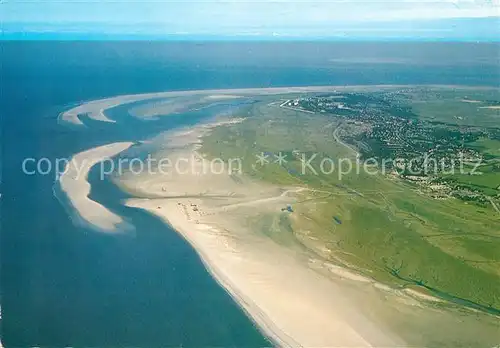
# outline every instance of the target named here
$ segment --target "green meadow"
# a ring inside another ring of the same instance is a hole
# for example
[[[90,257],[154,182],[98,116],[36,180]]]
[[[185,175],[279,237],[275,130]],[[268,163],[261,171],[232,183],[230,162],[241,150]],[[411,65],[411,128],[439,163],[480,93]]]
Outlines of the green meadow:
[[[355,169],[348,174],[339,175],[339,171],[347,168],[332,168],[323,161],[327,173],[319,169],[324,158],[332,159],[336,165],[339,158],[355,158],[356,154],[352,149],[337,141],[333,135],[341,121],[333,115],[311,114],[282,108],[270,102],[290,97],[265,97],[234,116],[248,117],[244,122],[216,127],[210,135],[204,137],[201,151],[210,157],[243,159],[243,173],[251,178],[286,187],[303,187],[308,189],[295,194],[293,212],[269,213],[253,223],[257,230],[283,245],[299,245],[319,257],[356,270],[379,281],[397,287],[412,287],[467,306],[500,315],[500,214],[489,205],[470,204],[456,198],[434,199],[419,190],[416,186],[397,178],[381,174],[372,175]],[[453,178],[468,185],[482,187],[493,192],[500,183],[500,174],[491,163],[482,167],[483,175],[461,175]],[[448,117],[444,115],[447,106],[432,100],[428,105],[421,101],[413,101],[417,115],[426,118],[436,105],[435,119],[452,123],[457,113],[453,107],[458,97],[450,92],[449,98],[453,101]],[[500,140],[481,139],[470,145],[487,154],[500,157]],[[316,157],[309,163],[318,173],[307,169],[304,173],[302,160],[311,158],[314,153]],[[269,164],[261,165],[255,161],[262,154],[268,154]],[[280,153],[286,156],[286,163],[275,163],[274,155]],[[481,92],[467,91],[470,98],[480,99]],[[481,121],[485,125],[491,125],[495,115]],[[468,108],[470,103],[459,101]],[[488,93],[483,99],[492,99]]]

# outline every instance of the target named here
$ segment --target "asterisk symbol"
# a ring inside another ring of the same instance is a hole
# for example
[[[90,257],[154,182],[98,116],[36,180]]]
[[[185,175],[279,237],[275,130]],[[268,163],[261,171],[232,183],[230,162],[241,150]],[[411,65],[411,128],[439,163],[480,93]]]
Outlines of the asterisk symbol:
[[[287,158],[286,154],[284,154],[281,152],[279,152],[278,155],[274,155],[275,159],[276,157],[275,163],[279,164],[280,165],[284,165],[282,164],[287,163],[286,156]]]
[[[264,154],[264,152],[259,153],[261,154],[256,154],[257,159],[256,163],[260,164],[262,166],[269,163],[268,156],[267,154]]]

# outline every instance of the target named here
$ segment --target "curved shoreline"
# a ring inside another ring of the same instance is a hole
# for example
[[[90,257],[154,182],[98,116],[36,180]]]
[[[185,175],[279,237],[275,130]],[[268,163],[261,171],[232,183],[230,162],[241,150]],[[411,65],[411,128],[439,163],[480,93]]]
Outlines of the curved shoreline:
[[[302,256],[248,230],[243,226],[231,223],[231,214],[237,209],[246,209],[246,203],[234,204],[232,210],[221,209],[211,206],[209,194],[196,190],[210,182],[215,190],[232,191],[233,187],[226,186],[230,181],[208,175],[193,177],[189,174],[156,178],[135,176],[120,183],[125,189],[146,190],[149,194],[159,190],[159,198],[147,199],[134,198],[126,200],[125,206],[144,210],[160,218],[180,234],[194,249],[211,275],[241,307],[261,330],[276,346],[291,347],[349,347],[366,347],[402,345],[401,339],[365,315],[362,309],[349,294],[344,283],[354,286],[359,282],[339,277],[327,277],[310,267]],[[198,147],[198,137],[211,129],[210,124],[192,128],[189,137],[180,137],[173,147],[165,150],[173,156],[187,156]],[[257,201],[269,204],[271,211],[291,198],[277,191],[277,199],[261,199]],[[258,191],[269,188],[255,183],[250,190]],[[166,192],[163,185],[176,191]]]
[[[193,247],[200,258],[203,264],[209,273],[213,278],[233,299],[244,311],[248,317],[252,319],[267,338],[274,344],[280,347],[300,347],[300,344],[274,324],[270,318],[249,298],[237,290],[228,277],[226,277],[217,269],[216,265],[212,264],[208,261],[208,256],[196,242],[194,239],[189,238],[189,234],[183,232],[181,227],[172,225],[168,220],[163,220],[183,236]],[[134,203],[129,203],[128,206],[134,206]],[[148,209],[141,208],[146,211],[148,211]]]
[[[176,211],[177,207],[170,202],[155,199],[149,200],[132,199],[127,201],[127,206],[142,209],[161,218],[165,222],[171,226],[190,243],[213,278],[223,287],[265,334],[270,339],[278,346],[298,347],[312,343],[317,345],[318,341],[304,341],[304,337],[313,337],[310,331],[297,340],[295,337],[296,331],[288,331],[278,325],[276,320],[270,314],[269,308],[265,309],[259,307],[259,300],[253,300],[252,291],[242,291],[241,284],[246,285],[248,290],[249,281],[262,282],[266,286],[273,288],[265,280],[280,275],[272,270],[259,278],[250,278],[259,272],[259,260],[258,258],[252,268],[247,273],[234,270],[228,274],[228,267],[224,262],[238,262],[239,258],[222,260],[216,259],[226,257],[226,250],[216,245],[211,245],[211,239],[203,240],[206,229],[205,225],[187,221],[180,213]],[[122,227],[127,228],[119,216],[112,213],[105,207],[94,201],[99,207],[87,202],[82,203],[79,198],[84,194],[87,200],[91,200],[86,196],[90,191],[90,185],[86,179],[89,167],[85,175],[85,180],[88,186],[81,182],[76,184],[70,180],[71,176],[66,175],[61,187],[77,212],[80,220],[91,225],[97,230],[108,232],[116,232]],[[160,96],[178,96],[221,93],[239,93],[264,94],[274,94],[304,92],[319,92],[343,88],[341,87],[327,86],[329,87],[314,87],[310,89],[308,87],[232,90],[205,90],[178,92],[162,92]],[[88,159],[95,164],[128,148],[133,143],[114,143],[82,152],[74,156],[79,161]],[[353,328],[352,323],[342,322],[341,318],[337,325],[343,329],[336,335],[345,334],[344,341],[335,341],[334,344],[343,346],[350,345],[372,347],[372,341],[361,334],[356,324]],[[110,107],[126,103],[151,98],[160,97],[157,93],[131,96],[115,97],[101,101],[109,103]],[[69,113],[70,118],[63,121],[79,126],[77,120],[84,126],[75,113]],[[282,284],[278,284],[280,291],[275,291],[275,297],[286,296],[287,287]],[[397,341],[390,338],[380,331],[383,342],[390,342],[393,346]],[[92,221],[94,215],[89,212],[94,209],[104,212],[96,215],[103,220]],[[248,276],[251,280],[239,279],[233,280],[235,275]],[[332,312],[333,320],[339,319],[343,315]],[[303,272],[303,279],[315,279]],[[361,86],[347,86],[346,89],[358,88]],[[289,318],[281,316],[281,323]],[[303,320],[304,316],[295,318],[295,320]],[[377,331],[375,326],[367,331]],[[393,88],[398,86],[384,85],[388,88]],[[326,317],[319,315],[327,320],[331,320],[330,316]],[[103,109],[99,109],[101,114],[105,117]],[[264,259],[265,255],[257,253],[259,255]],[[129,145],[120,150],[125,144]],[[327,341],[320,341],[322,345]],[[325,284],[325,289],[330,287]],[[321,326],[321,321],[316,323]],[[375,86],[362,86],[366,87],[377,87]],[[70,120],[74,116],[76,120]],[[278,270],[274,265],[270,266]],[[376,342],[382,342],[377,338]],[[333,341],[329,341],[330,346]],[[374,336],[378,337],[378,333]]]
[[[175,202],[152,200],[132,199],[127,201],[126,206],[142,209],[161,218],[190,243],[211,275],[232,297],[270,340],[278,347],[349,346],[362,347],[393,346],[403,344],[398,338],[389,336],[366,318],[355,308],[349,306],[350,301],[338,285],[294,259],[293,255],[287,253],[270,243],[261,245],[262,251],[244,247],[235,252],[228,250],[221,231],[207,233],[203,225],[186,221],[176,210]],[[159,213],[157,206],[161,206],[163,213]]]
[[[99,203],[92,200],[87,196],[90,194],[91,186],[88,180],[88,175],[91,168],[101,162],[109,159],[132,146],[133,142],[122,142],[109,144],[93,148],[74,155],[66,166],[63,173],[54,185],[54,194],[65,207],[66,205],[55,190],[58,189],[72,209],[67,209],[74,224],[80,226],[89,227],[101,232],[113,233],[123,231],[128,231],[134,228],[131,225]]]
[[[442,85],[389,85],[349,85],[327,86],[304,86],[252,88],[228,89],[218,89],[171,91],[116,96],[84,102],[77,106],[69,110],[60,113],[58,117],[58,123],[79,128],[86,127],[84,123],[80,120],[79,115],[86,114],[90,118],[96,121],[112,123],[117,121],[108,118],[104,112],[107,109],[124,104],[145,100],[157,98],[178,97],[204,95],[215,97],[226,95],[233,97],[237,96],[282,94],[308,92],[330,92],[334,90],[347,90],[363,88],[402,88],[411,86],[416,87],[421,87],[438,88],[443,87],[472,88],[497,89],[496,87],[482,86]]]
[[[262,239],[262,248],[255,249],[245,244],[241,245],[240,253],[234,253],[219,229],[212,229],[213,226],[195,223],[186,219],[173,201],[165,202],[154,200],[128,199],[124,205],[144,210],[158,217],[177,231],[194,249],[210,274],[247,314],[268,339],[278,346],[296,347],[309,346],[345,346],[368,347],[401,344],[401,339],[385,332],[363,315],[359,308],[348,305],[345,301],[355,305],[345,294],[345,288],[311,269],[308,265],[298,261],[293,254]],[[71,180],[73,173],[69,170],[61,177],[60,184],[82,221],[102,232],[117,232],[123,220],[98,203],[90,200],[87,196],[90,191],[90,184],[86,180],[90,167],[84,172],[85,180]],[[172,96],[225,93],[271,94],[330,91],[342,88],[351,89],[356,87],[329,87],[312,87],[229,90],[213,90],[181,92],[164,92],[162,96]],[[90,161],[93,165],[130,147],[133,143],[114,143],[88,150],[75,155],[77,162]],[[144,99],[158,97],[158,93],[145,95],[117,97],[100,101],[106,105],[115,105]],[[189,146],[197,142],[198,136],[175,138]],[[207,131],[212,127],[202,124],[189,132]],[[180,190],[186,189],[182,183],[177,183]],[[101,102],[97,101],[91,104],[94,109]],[[85,104],[79,107],[84,110]]]

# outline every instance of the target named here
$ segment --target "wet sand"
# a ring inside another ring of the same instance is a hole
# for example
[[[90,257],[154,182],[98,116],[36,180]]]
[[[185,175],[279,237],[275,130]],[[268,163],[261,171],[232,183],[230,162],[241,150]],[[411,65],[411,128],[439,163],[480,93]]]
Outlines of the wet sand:
[[[214,101],[228,99],[228,100],[246,96],[265,95],[295,93],[312,92],[331,92],[339,90],[350,90],[362,88],[388,88],[399,87],[394,85],[384,85],[376,86],[325,86],[291,87],[257,88],[235,89],[193,90],[194,91],[172,91],[131,95],[123,95],[87,102],[77,106],[60,114],[58,120],[60,124],[79,127],[85,127],[84,123],[80,120],[79,115],[86,115],[93,120],[105,122],[116,122],[105,116],[105,110],[118,105],[151,99],[199,96],[204,96],[206,101]],[[177,112],[180,107],[177,105],[171,108],[171,112]]]
[[[74,155],[66,166],[65,171],[60,177],[56,184],[71,206],[74,213],[72,216],[73,222],[78,225],[90,227],[99,231],[106,232],[119,232],[129,230],[133,228],[119,216],[110,211],[102,205],[92,200],[88,197],[91,187],[88,181],[88,174],[91,168],[98,163],[108,159],[129,148],[134,143],[128,142],[114,143],[90,149]]]

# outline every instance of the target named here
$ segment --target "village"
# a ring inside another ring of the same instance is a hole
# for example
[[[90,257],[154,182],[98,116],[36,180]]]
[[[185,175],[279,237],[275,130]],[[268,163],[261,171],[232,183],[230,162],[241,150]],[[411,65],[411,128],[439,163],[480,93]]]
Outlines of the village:
[[[389,167],[383,170],[391,177],[403,180],[417,187],[418,191],[437,199],[447,199],[452,197],[485,206],[490,204],[497,211],[500,198],[500,182],[491,190],[475,184],[476,179],[468,179],[483,175],[483,171],[499,171],[500,159],[484,155],[479,149],[468,145],[481,139],[498,137],[498,130],[474,126],[463,127],[452,123],[436,122],[421,119],[410,108],[400,101],[400,95],[409,91],[402,90],[376,95],[349,93],[339,93],[286,100],[281,106],[299,111],[317,113],[342,121],[336,132],[343,143],[352,144],[357,150],[361,159],[376,159],[378,163],[389,163]]]

